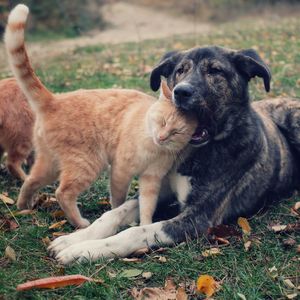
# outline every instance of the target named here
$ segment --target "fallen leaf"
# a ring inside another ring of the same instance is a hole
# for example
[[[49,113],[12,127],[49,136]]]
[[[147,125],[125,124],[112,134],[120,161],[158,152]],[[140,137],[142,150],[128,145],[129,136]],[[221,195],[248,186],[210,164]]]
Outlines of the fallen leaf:
[[[284,279],[283,281],[288,288],[294,289],[295,287],[295,286],[290,279]]]
[[[244,245],[245,251],[248,252],[252,243],[250,240],[244,243]]]
[[[24,210],[18,211],[13,213],[14,216],[18,216],[31,215],[35,213],[36,211],[34,210],[26,209]]]
[[[276,279],[278,276],[278,271],[276,267],[274,266],[268,269],[270,277],[273,279]]]
[[[136,277],[142,274],[143,271],[139,269],[126,269],[128,270],[124,270],[120,273],[120,277],[131,278]]]
[[[131,294],[134,300],[187,300],[188,298],[186,293],[183,287],[180,287],[177,289],[175,284],[172,279],[167,279],[163,288],[161,287],[154,287],[152,288],[146,287],[140,290],[136,288],[135,288],[131,290]]]
[[[228,240],[220,237],[215,237],[215,240],[219,242],[224,245],[229,245],[230,243]]]
[[[238,224],[242,229],[244,234],[250,234],[251,230],[251,228],[247,219],[242,217],[239,217],[237,222]]]
[[[58,218],[66,216],[65,215],[64,211],[60,210],[58,210],[53,212],[52,211],[51,216],[54,218]]]
[[[160,256],[156,255],[158,256],[153,256],[153,258],[159,259],[157,260],[163,263],[167,262],[167,258],[163,256]]]
[[[52,289],[73,285],[80,285],[87,281],[93,281],[93,279],[91,278],[80,275],[68,275],[64,276],[50,277],[27,282],[22,284],[20,284],[16,287],[17,291],[22,291],[34,289]]]
[[[300,231],[300,222],[296,223],[295,223],[284,225],[279,225],[271,226],[271,228],[275,233],[288,232]]]
[[[45,247],[49,246],[49,245],[51,242],[50,238],[47,236],[48,237],[42,238],[42,241]]]
[[[138,256],[143,255],[150,252],[150,249],[148,247],[144,247],[146,248],[142,248],[137,250],[133,253],[133,255],[137,255]]]
[[[212,276],[208,275],[202,275],[198,278],[197,283],[197,291],[204,294],[209,297],[213,295],[216,292],[217,288],[217,283]]]
[[[208,249],[202,252],[202,256],[207,257],[214,256],[222,254],[221,250],[218,248],[211,248],[209,249]]]
[[[49,229],[57,229],[62,227],[67,221],[68,220],[64,220],[57,222],[53,224],[50,226],[49,225]]]
[[[246,300],[246,298],[244,294],[238,293],[237,294],[237,295],[240,299],[245,300]]]
[[[123,258],[122,261],[127,262],[141,262],[142,260],[142,259],[134,257],[130,258]]]
[[[151,278],[153,274],[151,273],[153,272],[143,272],[142,275],[143,278],[146,279],[146,280]]]
[[[63,236],[68,234],[70,233],[64,232],[53,232],[52,235],[54,237],[58,237]]]
[[[296,240],[295,240],[291,238],[288,238],[283,240],[283,244],[286,248],[290,248],[296,245]]]
[[[286,297],[289,299],[294,299],[299,295],[296,293],[292,293],[294,294],[286,294]]]
[[[5,203],[11,205],[12,205],[16,202],[14,200],[3,194],[0,194],[0,200],[1,200]]]
[[[12,261],[16,261],[16,255],[15,251],[12,247],[8,246],[5,249],[5,257],[11,260]]]
[[[18,228],[19,226],[19,224],[15,222],[16,221],[10,219],[6,217],[0,219],[0,230],[7,230],[12,231]]]

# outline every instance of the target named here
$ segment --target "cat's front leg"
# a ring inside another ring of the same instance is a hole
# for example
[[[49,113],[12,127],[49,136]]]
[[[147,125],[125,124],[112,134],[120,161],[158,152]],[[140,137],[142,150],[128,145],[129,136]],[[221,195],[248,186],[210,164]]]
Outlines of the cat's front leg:
[[[161,182],[164,174],[150,173],[145,173],[139,176],[139,191],[140,195],[139,199],[140,221],[140,225],[146,225],[152,223],[152,218],[156,208],[159,194],[161,186]]]
[[[127,201],[122,205],[117,208],[112,210],[105,213],[88,227],[65,236],[60,237],[54,240],[50,245],[48,249],[51,255],[55,255],[59,252],[72,245],[83,242],[83,241],[101,239],[114,235],[120,228],[122,226],[128,225],[138,219],[138,200],[134,199]]]

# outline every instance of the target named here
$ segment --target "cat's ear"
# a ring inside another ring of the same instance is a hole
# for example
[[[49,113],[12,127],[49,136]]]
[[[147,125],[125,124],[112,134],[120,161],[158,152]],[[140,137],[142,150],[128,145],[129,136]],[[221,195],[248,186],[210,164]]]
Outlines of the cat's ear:
[[[166,81],[164,80],[161,81],[160,92],[160,99],[172,101],[172,92],[168,86]]]

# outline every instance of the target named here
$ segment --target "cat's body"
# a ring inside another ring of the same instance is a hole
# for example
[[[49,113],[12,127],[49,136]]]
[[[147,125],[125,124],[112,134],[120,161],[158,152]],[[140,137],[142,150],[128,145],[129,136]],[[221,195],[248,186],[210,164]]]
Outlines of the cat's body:
[[[10,78],[8,79],[4,79],[0,81],[0,160],[4,152],[7,152],[6,166],[10,173],[21,180],[25,180],[26,176],[22,168],[22,164],[30,155],[33,149],[33,145],[32,141],[33,135],[34,115],[25,97],[14,78]]]
[[[139,175],[140,195],[140,218],[142,224],[151,223],[160,187],[161,180],[171,167],[176,157],[173,151],[180,152],[188,142],[196,127],[196,122],[176,111],[170,100],[162,99],[157,102],[151,97],[138,91],[109,89],[105,90],[81,90],[56,95],[47,90],[34,73],[30,65],[24,45],[24,29],[28,11],[24,5],[20,12],[9,20],[5,40],[10,62],[15,75],[36,114],[37,119],[35,124],[34,139],[36,154],[36,160],[27,179],[22,187],[17,204],[19,208],[26,208],[34,205],[33,198],[34,194],[38,189],[59,179],[60,183],[56,193],[57,200],[64,211],[69,221],[76,227],[86,227],[90,223],[81,217],[76,202],[78,195],[89,187],[102,171],[111,165],[111,201],[114,208],[125,202],[130,181],[134,175]],[[165,130],[163,115],[169,116],[170,124],[180,125],[174,128],[170,127],[168,134],[164,133],[155,138],[157,121],[163,123],[158,125]],[[178,134],[177,130],[182,130],[182,134]]]

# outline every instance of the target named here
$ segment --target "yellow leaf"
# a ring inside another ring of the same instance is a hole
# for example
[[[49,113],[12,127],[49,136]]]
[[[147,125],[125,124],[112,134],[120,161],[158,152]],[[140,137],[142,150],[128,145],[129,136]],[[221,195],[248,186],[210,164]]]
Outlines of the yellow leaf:
[[[5,257],[6,257],[12,261],[16,261],[16,254],[13,248],[9,246],[7,246],[5,250]]]
[[[57,218],[65,216],[65,215],[64,211],[60,210],[58,210],[53,212],[52,211],[51,215],[53,218]]]
[[[15,201],[7,196],[3,194],[0,194],[0,201],[1,199],[4,203],[12,205],[16,202]]]
[[[238,220],[238,224],[242,229],[244,234],[250,234],[251,230],[251,228],[247,219],[242,217],[239,217]]]
[[[49,229],[54,229],[61,228],[67,221],[68,220],[64,220],[60,221],[51,225],[50,227],[49,225]]]
[[[198,278],[197,283],[197,291],[202,293],[209,297],[213,295],[215,292],[217,288],[217,283],[212,276],[208,275],[202,275]]]
[[[202,256],[207,257],[218,255],[223,253],[221,251],[219,248],[210,248],[212,249],[208,249],[202,252]]]

